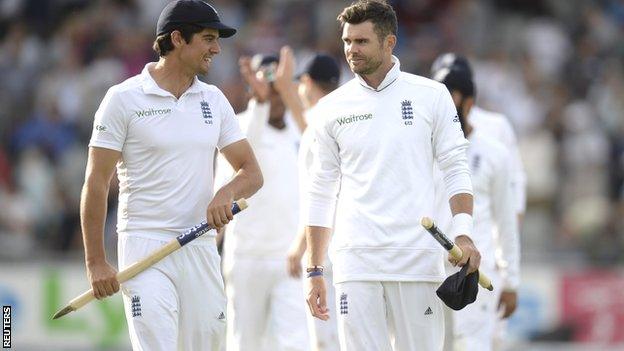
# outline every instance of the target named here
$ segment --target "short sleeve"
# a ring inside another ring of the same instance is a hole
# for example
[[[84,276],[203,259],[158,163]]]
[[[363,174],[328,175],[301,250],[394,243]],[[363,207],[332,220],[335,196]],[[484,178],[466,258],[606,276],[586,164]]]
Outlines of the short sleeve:
[[[128,126],[128,117],[125,113],[118,91],[111,87],[107,92],[95,114],[93,129],[89,147],[100,147],[118,151],[122,151],[126,138]]]
[[[217,146],[220,150],[233,143],[245,138],[245,137],[241,130],[233,109],[226,97],[220,92],[220,105],[221,127]]]

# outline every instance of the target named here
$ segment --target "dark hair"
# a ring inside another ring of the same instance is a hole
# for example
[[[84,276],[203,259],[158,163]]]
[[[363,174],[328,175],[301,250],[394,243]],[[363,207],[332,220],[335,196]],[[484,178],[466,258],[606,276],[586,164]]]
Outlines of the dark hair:
[[[192,24],[181,24],[174,29],[172,31],[162,35],[158,36],[155,40],[152,47],[155,52],[161,57],[166,56],[168,52],[172,51],[174,48],[171,38],[171,34],[174,30],[178,30],[181,34],[186,43],[190,42],[193,35],[202,31],[204,28],[200,26]]]
[[[384,0],[358,0],[350,5],[349,7],[344,8],[337,18],[337,20],[341,22],[341,27],[346,23],[355,24],[359,24],[369,20],[373,23],[375,32],[376,32],[381,41],[387,36],[391,34],[396,35],[397,31],[397,19],[396,14],[391,5]]]

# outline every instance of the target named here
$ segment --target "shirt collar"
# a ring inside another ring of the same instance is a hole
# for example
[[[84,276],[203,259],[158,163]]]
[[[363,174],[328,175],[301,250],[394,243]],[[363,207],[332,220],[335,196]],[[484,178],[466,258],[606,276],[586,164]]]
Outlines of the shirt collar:
[[[142,81],[142,85],[144,93],[149,94],[153,94],[161,96],[173,96],[171,93],[159,87],[149,71],[149,67],[150,68],[156,65],[156,62],[151,62],[146,64],[141,73]],[[197,93],[201,92],[201,88],[199,79],[195,75],[192,85],[187,89],[185,93]]]
[[[359,74],[355,74],[356,78],[362,86],[368,89],[379,92],[387,87],[397,80],[400,74],[400,61],[396,56],[392,55],[392,61],[393,65],[381,83],[376,89],[370,86],[366,82]]]

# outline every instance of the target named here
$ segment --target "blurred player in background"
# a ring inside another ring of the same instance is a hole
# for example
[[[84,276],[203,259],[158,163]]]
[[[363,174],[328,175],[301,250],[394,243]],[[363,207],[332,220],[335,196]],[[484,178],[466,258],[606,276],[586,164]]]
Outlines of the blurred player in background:
[[[308,350],[309,346],[303,293],[300,281],[289,276],[285,262],[289,247],[297,232],[299,213],[297,154],[302,130],[305,126],[303,119],[303,108],[297,96],[297,90],[293,80],[294,60],[291,50],[286,47],[281,50],[280,57],[269,55],[255,55],[252,60],[244,56],[240,61],[241,73],[251,89],[252,97],[248,104],[248,108],[238,116],[240,124],[255,152],[265,180],[263,188],[249,201],[249,209],[239,215],[227,226],[224,238],[224,272],[228,302],[228,328],[227,351],[286,350]]]
[[[526,208],[526,177],[517,141],[516,135],[510,122],[504,115],[486,110],[473,104],[468,116],[470,123],[483,134],[496,140],[507,148],[511,162],[512,170],[512,184],[515,196],[514,200],[518,221],[519,233]],[[506,326],[506,320],[514,313],[518,302],[517,287],[513,287],[508,281],[506,274],[509,263],[502,253],[502,247],[499,237],[498,228],[495,228],[496,262],[503,282],[499,305],[501,311],[501,319],[497,323],[495,334],[495,345],[503,343]],[[439,56],[434,62],[431,69],[432,74],[445,67],[456,67],[467,72],[473,81],[473,71],[467,59],[455,53],[446,53]]]
[[[479,253],[469,236],[472,229],[472,187],[465,153],[468,143],[463,135],[455,107],[446,86],[429,79],[401,72],[399,60],[392,53],[397,41],[397,19],[393,9],[386,1],[357,1],[339,14],[345,57],[356,77],[321,99],[317,107],[322,118],[315,127],[314,164],[308,191],[307,236],[310,253],[308,271],[308,303],[313,316],[323,320],[329,319],[323,268],[331,228],[335,225],[330,254],[333,266],[341,350],[373,351],[398,350],[438,350],[442,349],[444,324],[442,305],[434,290],[444,277],[443,250],[420,226],[420,218],[433,213],[433,166],[436,162],[445,175],[448,197],[453,213],[453,227],[449,234],[465,254],[459,266],[468,264],[470,273],[478,268],[480,261]]]
[[[199,0],[172,1],[163,10],[158,21],[154,48],[161,58],[155,63],[148,63],[141,74],[109,89],[96,113],[81,203],[81,215],[87,271],[95,296],[99,299],[114,294],[119,288],[115,270],[107,261],[103,246],[103,234],[109,184],[116,166],[120,184],[118,226],[119,269],[123,269],[156,250],[184,231],[206,219],[211,226],[220,227],[232,219],[231,204],[234,199],[251,196],[262,185],[262,177],[256,160],[236,121],[232,107],[219,89],[199,81],[196,75],[208,73],[213,57],[220,53],[219,38],[232,36],[237,31],[221,23],[214,8]],[[162,260],[122,286],[123,297],[133,350],[219,350],[225,337],[226,302],[213,231]],[[236,171],[236,176],[213,195],[213,160],[215,148],[219,149]]]
[[[473,126],[496,140],[507,147],[512,165],[512,178],[515,197],[515,205],[518,218],[518,223],[520,226],[526,209],[526,177],[518,145],[516,134],[509,120],[502,114],[486,110],[476,105],[473,105],[467,118]],[[439,56],[434,62],[431,70],[432,74],[444,67],[456,66],[468,72],[473,81],[473,71],[468,61],[465,57],[452,53],[446,53]]]
[[[311,148],[314,138],[313,124],[321,118],[316,112],[315,106],[321,98],[337,88],[340,80],[340,69],[336,60],[329,55],[318,53],[308,62],[299,78],[298,93],[305,109],[305,120],[308,125],[302,136],[298,156],[300,208],[305,208],[305,197],[307,193],[308,175],[311,171],[313,160]],[[307,314],[312,351],[322,351],[339,350],[338,336],[335,309],[331,308],[329,312],[331,322],[327,323],[321,321]],[[289,274],[295,278],[300,278],[302,270],[302,258],[306,249],[305,227],[303,215],[301,217],[299,231],[288,253],[288,266]],[[333,284],[331,264],[327,258],[324,265],[328,296],[328,301],[332,301],[336,298]]]
[[[474,127],[468,117],[474,104],[475,90],[471,72],[463,64],[444,66],[433,73],[433,78],[445,84],[452,95],[464,133],[470,142],[468,150],[468,160],[471,168],[474,197],[474,225],[472,238],[482,254],[481,270],[491,278],[495,287],[501,287],[501,273],[496,266],[496,229],[498,229],[499,239],[505,259],[509,263],[503,272],[506,278],[502,286],[506,289],[517,289],[519,282],[519,243],[512,160],[506,147],[477,127]],[[492,292],[481,290],[476,302],[459,311],[451,312],[447,325],[451,326],[453,339],[451,343],[447,343],[449,350],[492,350],[495,326],[498,318],[498,304],[501,290],[499,288]],[[436,218],[444,231],[451,214],[441,195],[443,189],[438,189]]]

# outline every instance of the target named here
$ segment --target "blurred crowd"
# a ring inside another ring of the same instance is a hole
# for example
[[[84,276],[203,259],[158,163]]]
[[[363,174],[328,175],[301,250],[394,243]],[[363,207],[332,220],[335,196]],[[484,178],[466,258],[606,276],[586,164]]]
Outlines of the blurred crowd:
[[[475,68],[478,105],[507,115],[517,132],[528,179],[528,206],[522,233],[523,257],[567,263],[566,258],[585,264],[612,264],[624,261],[624,124],[624,2],[616,0],[391,0],[399,17],[399,38],[396,52],[404,71],[428,76],[431,63],[441,52],[454,51],[467,56]],[[79,202],[93,115],[108,88],[141,71],[146,62],[158,60],[151,48],[157,17],[168,0],[5,0],[0,2],[0,117],[0,231],[1,259],[80,255],[82,248],[79,221]],[[211,73],[202,79],[222,89],[238,113],[246,108],[247,92],[239,72],[238,59],[241,55],[277,52],[282,45],[291,45],[300,64],[315,51],[327,52],[344,63],[336,15],[349,1],[311,0],[213,0],[224,22],[240,29],[236,37],[221,40],[222,52],[213,62]],[[116,184],[112,184],[106,239],[114,247]],[[345,79],[352,78],[345,64]]]

